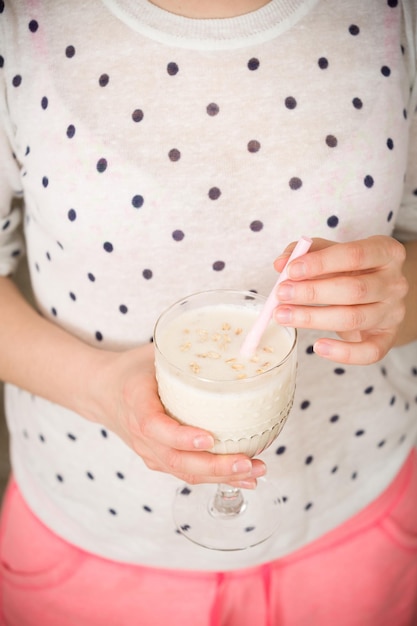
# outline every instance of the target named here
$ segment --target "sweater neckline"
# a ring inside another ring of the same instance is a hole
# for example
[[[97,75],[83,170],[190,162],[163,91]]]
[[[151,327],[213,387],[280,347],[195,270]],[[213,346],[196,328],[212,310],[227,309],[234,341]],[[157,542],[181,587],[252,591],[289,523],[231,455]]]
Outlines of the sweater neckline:
[[[231,18],[199,19],[183,17],[160,8],[147,0],[101,0],[111,13],[131,28],[148,38],[166,45],[183,48],[207,50],[235,49],[263,43],[275,38],[287,30],[306,15],[318,0],[272,0],[264,6],[249,13]]]

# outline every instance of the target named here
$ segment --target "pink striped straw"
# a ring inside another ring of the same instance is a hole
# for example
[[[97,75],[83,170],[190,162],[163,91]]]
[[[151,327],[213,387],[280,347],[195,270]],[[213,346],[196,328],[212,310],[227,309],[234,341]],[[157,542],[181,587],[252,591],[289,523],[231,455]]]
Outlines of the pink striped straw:
[[[255,323],[248,333],[240,349],[240,355],[246,358],[250,358],[254,353],[271,318],[274,308],[279,304],[276,291],[279,284],[288,278],[287,267],[294,259],[307,253],[313,241],[307,237],[301,237],[297,243],[289,258],[278,279],[270,293]]]

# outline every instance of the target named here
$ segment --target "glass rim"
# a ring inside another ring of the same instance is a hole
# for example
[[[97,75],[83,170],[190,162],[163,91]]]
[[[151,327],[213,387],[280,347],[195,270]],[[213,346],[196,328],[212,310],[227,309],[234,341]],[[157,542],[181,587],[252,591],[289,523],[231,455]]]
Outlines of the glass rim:
[[[167,314],[175,308],[184,304],[191,298],[217,293],[225,293],[246,296],[251,296],[251,299],[259,299],[266,303],[267,297],[261,294],[247,290],[229,289],[226,288],[222,289],[214,289],[197,291],[179,299],[167,307],[158,317],[154,325],[153,338],[153,343],[156,350],[169,366],[174,369],[182,375],[188,377],[193,380],[208,384],[243,384],[254,381],[269,375],[276,370],[283,367],[293,353],[297,345],[298,335],[298,331],[296,327],[290,327],[282,326],[276,322],[274,323],[288,332],[293,332],[294,336],[291,344],[285,356],[277,363],[270,368],[261,373],[256,374],[239,379],[230,379],[228,380],[209,378],[190,373],[181,367],[170,361],[163,353],[158,343],[157,337],[157,333],[160,323]]]

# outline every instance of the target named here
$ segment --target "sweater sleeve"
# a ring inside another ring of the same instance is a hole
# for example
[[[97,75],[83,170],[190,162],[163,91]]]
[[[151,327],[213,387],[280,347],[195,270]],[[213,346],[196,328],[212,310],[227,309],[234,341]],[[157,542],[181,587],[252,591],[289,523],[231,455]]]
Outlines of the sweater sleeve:
[[[23,240],[20,227],[22,210],[20,198],[23,194],[20,179],[20,169],[12,147],[13,139],[13,126],[8,114],[6,81],[7,69],[7,54],[4,33],[4,20],[0,20],[0,275],[4,276],[14,272],[24,249]]]
[[[407,168],[405,177],[404,192],[401,205],[395,227],[394,236],[401,241],[407,241],[413,239],[417,239],[417,3],[412,0],[407,1],[403,0],[403,6],[406,23],[406,28],[408,60],[410,79],[410,99],[407,113],[410,119],[410,130]]]

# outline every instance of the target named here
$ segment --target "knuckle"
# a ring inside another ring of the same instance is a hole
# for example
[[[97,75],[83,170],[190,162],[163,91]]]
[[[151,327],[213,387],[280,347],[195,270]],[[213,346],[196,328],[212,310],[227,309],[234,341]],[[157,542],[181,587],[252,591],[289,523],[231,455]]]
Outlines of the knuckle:
[[[182,470],[182,454],[177,451],[178,450],[173,449],[169,449],[166,453],[165,464],[173,474],[174,473]]]
[[[317,298],[317,291],[315,287],[314,282],[310,281],[305,286],[305,298],[306,302],[315,302]]]
[[[359,307],[355,307],[353,306],[347,313],[345,317],[345,323],[344,330],[359,330],[363,328],[365,321],[366,317],[363,309]]]
[[[363,267],[365,260],[365,248],[361,243],[357,242],[351,242],[347,247],[347,260],[351,270],[354,270]]]
[[[355,301],[358,302],[362,302],[367,300],[369,289],[368,283],[366,279],[360,276],[359,276],[354,279],[353,286]]]

